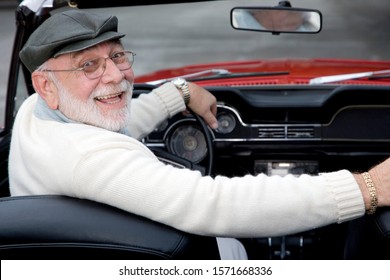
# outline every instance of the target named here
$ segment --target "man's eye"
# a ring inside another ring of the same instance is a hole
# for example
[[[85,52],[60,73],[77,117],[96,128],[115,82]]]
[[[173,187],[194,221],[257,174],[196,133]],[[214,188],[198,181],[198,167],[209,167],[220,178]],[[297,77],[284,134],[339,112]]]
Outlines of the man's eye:
[[[92,71],[96,69],[97,67],[98,69],[99,63],[99,59],[93,59],[95,60],[91,60],[84,63],[82,67],[85,71]]]
[[[117,53],[116,53],[111,56],[111,60],[115,62],[113,63],[122,63],[126,57],[124,52],[119,52]]]
[[[113,59],[121,58],[121,57],[125,56],[125,53],[123,52],[119,52],[114,54],[110,57]]]

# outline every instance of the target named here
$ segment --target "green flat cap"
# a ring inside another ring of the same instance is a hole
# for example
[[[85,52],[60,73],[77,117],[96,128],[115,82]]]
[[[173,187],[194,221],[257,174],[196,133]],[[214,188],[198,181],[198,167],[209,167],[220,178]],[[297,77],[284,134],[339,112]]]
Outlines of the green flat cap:
[[[31,35],[22,49],[19,54],[20,58],[26,67],[32,72],[49,59],[60,55],[77,51],[83,50],[109,40],[118,39],[126,35],[117,32],[118,20],[115,16],[104,16],[74,9],[59,13],[53,15],[40,25]]]

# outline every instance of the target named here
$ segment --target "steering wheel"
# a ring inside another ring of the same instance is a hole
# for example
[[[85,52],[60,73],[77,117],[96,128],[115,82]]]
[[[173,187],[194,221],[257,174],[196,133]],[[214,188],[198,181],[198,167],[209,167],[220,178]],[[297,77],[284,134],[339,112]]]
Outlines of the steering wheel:
[[[194,117],[201,128],[206,141],[207,151],[207,161],[208,165],[206,166],[205,175],[211,175],[213,170],[214,160],[214,149],[212,137],[208,127],[202,118],[196,114],[191,111],[191,113]]]
[[[190,110],[189,110],[198,127],[200,128],[201,132],[205,138],[205,143],[207,151],[206,157],[201,161],[204,162],[208,161],[206,166],[200,165],[178,155],[161,148],[157,147],[149,146],[148,147],[161,161],[178,167],[191,169],[192,170],[198,170],[204,175],[210,175],[213,173],[214,157],[214,146],[213,141],[212,134],[208,127],[202,118]],[[143,83],[138,83],[134,85],[133,98],[135,98],[144,93],[151,92],[157,86]]]
[[[207,152],[205,157],[201,162],[207,162],[206,166],[196,163],[179,155],[167,151],[160,148],[153,147],[149,147],[153,152],[161,161],[174,166],[183,168],[187,168],[192,170],[196,170],[200,171],[204,175],[211,175],[213,171],[214,159],[214,149],[212,135],[207,125],[201,117],[191,111],[190,112],[205,139],[205,143]]]

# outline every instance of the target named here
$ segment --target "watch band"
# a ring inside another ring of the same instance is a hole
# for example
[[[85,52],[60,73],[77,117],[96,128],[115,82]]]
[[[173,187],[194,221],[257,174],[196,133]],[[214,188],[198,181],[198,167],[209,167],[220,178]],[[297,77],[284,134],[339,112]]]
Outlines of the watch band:
[[[183,93],[183,97],[185,105],[189,105],[188,104],[190,101],[190,93],[188,84],[186,83],[181,89]]]
[[[185,79],[181,78],[176,78],[178,79],[174,79],[172,82],[176,87],[177,88],[181,90],[183,95],[183,99],[186,106],[187,106],[190,101],[190,92],[188,84]]]

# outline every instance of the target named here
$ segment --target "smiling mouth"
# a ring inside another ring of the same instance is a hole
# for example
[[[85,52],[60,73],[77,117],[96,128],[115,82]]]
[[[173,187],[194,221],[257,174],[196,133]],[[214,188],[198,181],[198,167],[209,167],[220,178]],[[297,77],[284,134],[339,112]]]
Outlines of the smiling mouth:
[[[121,99],[124,92],[120,92],[120,93],[113,94],[102,96],[95,97],[94,99],[100,102],[107,104],[114,104],[120,102]]]

